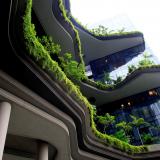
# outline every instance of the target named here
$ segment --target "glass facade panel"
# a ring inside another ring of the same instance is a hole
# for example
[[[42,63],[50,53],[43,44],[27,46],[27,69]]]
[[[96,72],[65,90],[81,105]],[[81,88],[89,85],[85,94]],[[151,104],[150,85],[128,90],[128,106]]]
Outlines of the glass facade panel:
[[[143,52],[145,48],[144,44],[142,44],[135,47],[124,50],[120,52],[115,53],[111,55],[98,59],[90,62],[91,69],[93,74],[93,78],[96,80],[100,80],[103,76],[105,71],[109,73],[117,70],[116,74],[120,75],[118,68],[122,66],[124,66],[124,71],[125,69],[125,67],[124,65],[129,62],[135,57],[136,57]],[[132,64],[134,62],[133,60]],[[125,71],[123,72],[127,73]],[[127,70],[128,72],[128,67]]]
[[[158,94],[159,90],[159,88],[156,89],[153,89],[127,98],[108,104],[98,107],[97,108],[98,114],[102,115],[106,113],[110,113],[110,114],[115,116],[116,118],[116,123],[123,122],[121,121],[131,122],[132,120],[131,115],[132,115],[138,118],[142,118],[150,125],[145,126],[145,125],[140,126],[139,131],[141,135],[145,134],[143,133],[150,134],[154,137],[160,136],[160,126],[160,95]],[[132,132],[134,139],[132,139],[132,143],[136,145],[140,145],[141,143],[140,137],[138,135],[137,137],[137,132],[134,128]],[[159,143],[159,140],[155,140],[157,141],[153,143]]]

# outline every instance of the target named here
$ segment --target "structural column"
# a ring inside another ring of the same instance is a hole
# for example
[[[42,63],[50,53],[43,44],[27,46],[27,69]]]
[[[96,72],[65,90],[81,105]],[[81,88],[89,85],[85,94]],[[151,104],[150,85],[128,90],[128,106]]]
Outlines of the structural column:
[[[5,143],[7,133],[10,116],[11,110],[11,105],[7,102],[3,102],[1,103],[0,104],[0,160],[2,160],[3,154]]]
[[[36,160],[48,160],[49,158],[49,148],[48,143],[40,141],[38,143],[38,159]]]

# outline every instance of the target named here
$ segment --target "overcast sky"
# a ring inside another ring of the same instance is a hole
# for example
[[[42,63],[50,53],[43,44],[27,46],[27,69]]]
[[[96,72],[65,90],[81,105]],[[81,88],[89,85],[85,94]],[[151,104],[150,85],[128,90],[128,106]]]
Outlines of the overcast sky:
[[[73,15],[74,16],[80,20],[84,25],[88,23],[88,26],[92,26],[92,24],[96,24],[98,22],[103,21],[106,19],[111,18],[118,15],[126,15],[130,18],[137,30],[141,31],[144,33],[145,39],[156,56],[160,59],[160,0],[70,0],[71,4],[71,11]]]

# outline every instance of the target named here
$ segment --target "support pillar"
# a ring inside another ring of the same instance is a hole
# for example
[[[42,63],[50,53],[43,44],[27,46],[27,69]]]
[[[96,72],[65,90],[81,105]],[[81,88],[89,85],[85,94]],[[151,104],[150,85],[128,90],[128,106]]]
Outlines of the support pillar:
[[[0,104],[0,160],[2,160],[3,154],[5,143],[7,133],[10,116],[11,110],[11,105],[7,102],[3,102],[1,103]]]
[[[39,143],[38,141],[38,159],[36,160],[48,160],[49,158],[49,147],[48,143],[40,141]]]

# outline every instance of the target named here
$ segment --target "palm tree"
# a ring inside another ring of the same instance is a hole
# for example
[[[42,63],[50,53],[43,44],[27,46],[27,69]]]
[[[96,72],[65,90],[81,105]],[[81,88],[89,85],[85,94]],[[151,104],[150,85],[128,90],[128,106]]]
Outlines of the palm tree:
[[[108,127],[113,124],[115,123],[115,116],[112,116],[108,113],[107,113],[103,116],[97,116],[98,120],[98,123],[102,124],[104,126],[103,131],[104,134],[106,134],[106,131],[107,127]]]
[[[129,133],[132,129],[131,123],[128,123],[124,121],[119,122],[121,123],[116,124],[117,129],[118,128],[122,128],[125,132],[126,134],[130,134]]]
[[[142,118],[138,118],[132,115],[129,116],[132,118],[132,122],[129,123],[136,128],[138,135],[143,146],[143,142],[139,131],[139,127],[142,125],[148,125],[147,121],[146,123],[145,120]]]
[[[124,121],[119,122],[117,125],[116,123],[116,128],[120,128],[121,129],[117,132],[115,133],[122,133],[122,129],[124,133],[123,137],[125,138],[126,141],[127,139],[127,142],[130,142],[130,138],[131,138],[130,132],[132,129],[132,128],[131,124]]]
[[[154,62],[149,59],[150,55],[146,52],[143,54],[143,58],[140,62],[139,60],[139,67],[144,67],[154,65]]]

